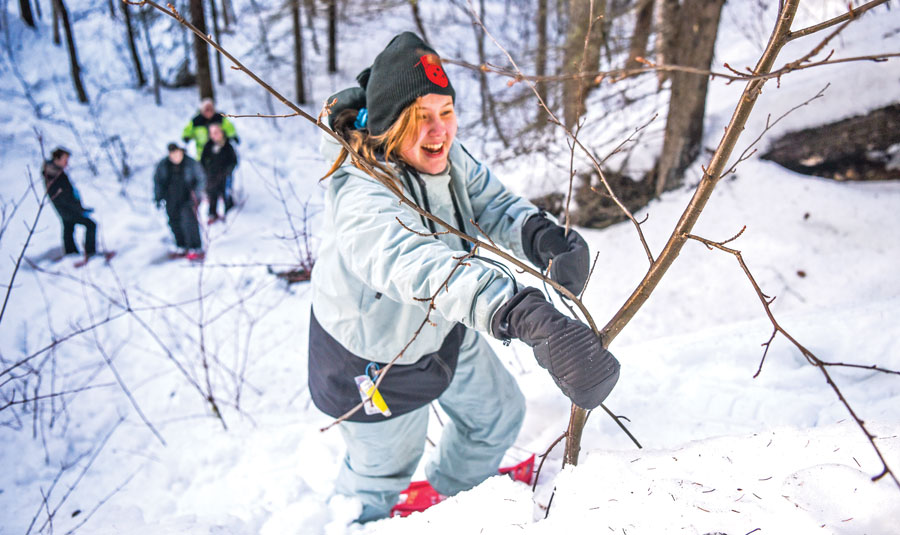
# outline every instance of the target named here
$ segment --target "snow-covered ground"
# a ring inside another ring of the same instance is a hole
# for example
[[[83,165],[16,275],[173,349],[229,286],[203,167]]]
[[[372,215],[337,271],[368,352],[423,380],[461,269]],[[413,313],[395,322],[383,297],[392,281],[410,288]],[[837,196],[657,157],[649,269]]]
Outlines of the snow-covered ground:
[[[23,27],[12,6],[5,23],[21,75],[43,115],[38,118],[5,51],[1,69],[0,193],[4,204],[0,281],[10,281],[40,200],[27,190],[29,178],[39,179],[41,134],[46,152],[59,143],[73,150],[69,174],[95,212],[103,247],[119,251],[108,266],[98,259],[77,270],[69,258],[55,263],[45,258],[59,243],[59,225],[51,206],[45,206],[25,254],[37,263],[20,266],[0,326],[1,386],[3,397],[66,394],[0,410],[0,533],[159,534],[531,533],[890,534],[900,525],[900,490],[889,477],[871,481],[883,468],[873,448],[819,371],[780,335],[772,343],[759,376],[754,378],[773,328],[735,257],[689,242],[653,296],[610,347],[623,364],[621,381],[607,402],[644,446],[639,450],[604,412],[593,413],[585,430],[580,464],[561,470],[561,445],[550,453],[535,490],[501,476],[412,517],[350,527],[359,504],[331,492],[344,449],[338,432],[319,430],[331,421],[312,406],[305,383],[309,284],[285,285],[267,271],[287,269],[304,257],[307,231],[314,250],[325,163],[317,157],[317,129],[299,119],[234,119],[241,137],[238,184],[245,202],[228,222],[207,228],[208,257],[203,265],[164,259],[172,244],[164,216],[151,203],[151,173],[196,107],[195,89],[163,90],[163,107],[154,106],[151,91],[132,89],[120,22],[111,23],[104,3],[71,1],[92,106],[74,103],[65,50],[51,46],[46,18],[37,35]],[[752,157],[719,184],[694,233],[720,241],[748,228],[734,243],[772,304],[776,320],[820,359],[900,370],[900,239],[900,183],[840,183],[796,174]],[[896,101],[900,61],[852,63],[794,73],[766,86],[738,150],[762,133],[768,113],[775,119],[831,83],[824,96],[790,114],[766,136],[855,114]],[[525,426],[507,461],[513,463],[546,450],[565,430],[570,406],[524,345],[493,346],[518,379],[529,403]],[[582,232],[600,259],[584,301],[601,324],[621,306],[647,268],[647,260],[630,224]],[[900,470],[900,377],[867,370],[832,367],[828,370],[894,470]],[[342,34],[341,73],[309,76],[315,102],[348,85],[394,32],[408,28],[408,5],[375,13]],[[774,14],[742,2],[726,3],[716,65],[751,66],[759,53]],[[830,45],[838,57],[897,51],[898,4],[863,16]],[[688,187],[665,195],[638,214],[652,249],[658,251],[692,195]],[[231,71],[217,98],[222,111],[267,114],[263,92]],[[715,146],[742,87],[713,81],[710,89],[705,146]],[[558,173],[556,165],[531,156],[493,167],[514,190],[527,195],[538,178]],[[260,58],[253,10],[237,1],[243,25],[224,40],[241,57]],[[101,141],[115,134],[121,137],[134,175],[125,185],[117,181]],[[449,66],[467,124],[479,112],[471,75]],[[838,14],[844,1],[809,1],[795,28]],[[436,49],[473,54],[463,40],[439,35],[441,17],[426,19]],[[259,68],[281,87],[291,88],[290,63]],[[287,53],[287,18],[270,26],[270,39],[278,53]],[[781,61],[793,60],[819,42],[812,36],[782,52]],[[421,2],[425,15],[448,9],[443,2]],[[324,72],[321,57],[312,55],[310,73]],[[645,115],[615,118],[639,127]],[[157,42],[182,40],[171,32],[156,35]],[[429,438],[438,441],[441,425],[434,419]],[[372,46],[357,46],[363,28]],[[605,128],[594,117],[584,131]],[[27,365],[8,367],[29,356]]]

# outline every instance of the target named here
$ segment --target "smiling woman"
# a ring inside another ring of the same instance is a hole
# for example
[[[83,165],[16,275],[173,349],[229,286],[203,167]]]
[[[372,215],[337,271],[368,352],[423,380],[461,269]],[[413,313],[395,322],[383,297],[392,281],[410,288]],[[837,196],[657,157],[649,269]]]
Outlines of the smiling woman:
[[[563,393],[582,408],[595,408],[609,393],[618,379],[619,366],[590,328],[559,313],[536,288],[519,288],[511,272],[472,253],[470,244],[399,202],[394,192],[346,159],[349,152],[330,135],[323,135],[322,154],[333,163],[326,193],[320,254],[312,273],[313,293],[309,345],[309,387],[314,404],[329,416],[345,418],[340,428],[348,450],[335,486],[338,493],[358,497],[363,506],[358,522],[387,517],[414,473],[424,450],[429,403],[437,400],[448,416],[437,453],[424,470],[436,496],[448,496],[471,488],[495,473],[523,423],[525,402],[515,380],[500,362],[480,332],[505,340],[517,338],[532,346],[539,363],[547,369]],[[566,232],[527,201],[512,194],[456,140],[455,92],[436,52],[410,32],[397,35],[357,78],[361,87],[346,89],[329,98],[331,129],[393,182],[415,204],[468,235],[486,234],[490,240],[550,272],[551,277],[577,295],[588,276],[589,252],[578,232]],[[384,365],[394,362],[377,389],[372,385]],[[350,412],[364,400],[364,410]]]

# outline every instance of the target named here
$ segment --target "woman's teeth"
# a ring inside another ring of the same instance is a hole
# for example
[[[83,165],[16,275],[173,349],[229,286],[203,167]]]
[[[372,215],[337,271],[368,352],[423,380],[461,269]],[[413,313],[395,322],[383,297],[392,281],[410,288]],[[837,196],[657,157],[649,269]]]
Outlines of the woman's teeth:
[[[422,148],[426,151],[435,154],[439,153],[443,147],[443,143],[438,143],[440,144],[426,144],[422,145]]]

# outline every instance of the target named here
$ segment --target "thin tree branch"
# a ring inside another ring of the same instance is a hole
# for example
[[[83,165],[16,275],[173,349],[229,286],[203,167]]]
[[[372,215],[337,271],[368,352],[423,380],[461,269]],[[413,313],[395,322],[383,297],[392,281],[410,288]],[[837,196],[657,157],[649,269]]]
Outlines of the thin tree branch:
[[[816,33],[829,27],[845,22],[853,20],[859,17],[867,11],[882,4],[886,3],[890,0],[873,0],[865,4],[855,8],[852,7],[852,4],[848,5],[849,11],[842,15],[821,23],[796,31],[789,32],[787,36],[788,40],[796,39],[811,34]]]
[[[709,248],[714,248],[733,255],[738,262],[754,289],[775,331],[785,337],[796,347],[809,363],[819,369],[825,377],[826,381],[863,433],[873,448],[883,467],[882,471],[871,479],[875,482],[888,474],[900,490],[900,482],[893,470],[889,467],[885,458],[875,441],[875,437],[867,428],[864,421],[858,416],[829,373],[826,368],[826,364],[800,343],[777,322],[770,308],[770,302],[762,291],[743,259],[740,251],[727,247],[721,242],[716,242],[691,234],[686,234],[685,237],[701,242]],[[765,345],[767,352],[773,338],[771,337]]]

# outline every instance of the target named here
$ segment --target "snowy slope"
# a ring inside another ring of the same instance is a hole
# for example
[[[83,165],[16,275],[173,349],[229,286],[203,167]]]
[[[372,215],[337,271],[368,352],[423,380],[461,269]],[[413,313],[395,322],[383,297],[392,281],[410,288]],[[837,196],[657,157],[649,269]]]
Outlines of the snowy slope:
[[[108,266],[98,259],[81,269],[45,258],[59,243],[58,219],[45,205],[25,254],[37,263],[20,266],[0,328],[2,368],[29,356],[28,364],[0,378],[2,394],[68,392],[64,395],[0,412],[0,533],[184,534],[505,533],[796,533],[893,534],[900,519],[900,490],[887,478],[871,483],[882,467],[873,449],[824,379],[782,336],[775,339],[755,379],[772,326],[735,258],[690,242],[647,304],[610,347],[623,363],[622,379],[607,402],[645,447],[639,451],[607,415],[597,411],[587,423],[580,466],[560,470],[561,447],[550,452],[536,490],[500,477],[413,517],[348,527],[359,504],[331,494],[343,447],[338,432],[319,432],[330,420],[313,408],[306,389],[307,283],[288,287],[266,271],[295,265],[305,253],[304,231],[315,237],[325,163],[317,158],[317,130],[297,119],[236,119],[242,159],[237,178],[245,203],[228,222],[207,228],[208,258],[202,265],[164,259],[172,245],[164,214],[151,205],[151,171],[195,109],[195,90],[163,90],[163,106],[157,108],[149,91],[131,89],[128,59],[103,4],[71,1],[92,106],[73,102],[65,51],[51,46],[46,22],[37,35],[22,27],[14,10],[6,18],[19,69],[42,113],[37,117],[6,54],[1,65],[0,195],[9,213],[12,201],[25,200],[3,222],[1,280],[9,281],[40,201],[27,191],[29,174],[38,179],[41,150],[34,133],[41,132],[46,151],[59,143],[74,150],[69,174],[97,215],[102,244],[119,252]],[[900,183],[846,184],[797,175],[752,158],[719,185],[694,233],[718,241],[747,229],[735,243],[784,327],[822,360],[900,369],[900,279],[895,275],[900,255]],[[739,151],[763,130],[768,113],[776,117],[810,98],[830,80],[826,96],[792,113],[766,136],[858,113],[895,101],[900,61],[857,63],[797,73],[766,86]],[[570,406],[522,344],[493,345],[528,397],[528,416],[509,463],[543,451],[565,430]],[[611,317],[641,278],[647,263],[632,226],[582,232],[601,261],[584,300],[599,323]],[[900,379],[871,371],[832,367],[829,372],[872,433],[891,468],[900,470]],[[896,50],[897,3],[855,23],[832,45],[841,56]],[[237,1],[243,24],[224,42],[282,87],[291,87],[290,64],[266,64],[254,46],[258,22],[249,6]],[[687,188],[666,195],[638,215],[653,251],[660,249],[692,194]],[[376,47],[347,47],[340,74],[325,76],[320,55],[311,59],[314,102],[351,83],[354,75],[371,60]],[[721,31],[716,62],[753,64],[761,43],[750,40],[772,20]],[[220,108],[230,113],[268,113],[262,91],[232,71],[219,91]],[[371,14],[340,36],[347,45],[364,32],[377,44],[408,25],[408,5]],[[534,180],[553,174],[557,164],[536,157],[505,162],[494,169],[517,191],[528,193]],[[715,81],[710,90],[706,146],[714,147],[741,88]],[[101,142],[113,134],[122,137],[134,176],[119,184]],[[809,2],[796,27],[838,14],[842,1]],[[728,2],[722,23],[736,26],[756,14],[747,3]],[[288,53],[286,17],[269,26],[276,54]],[[459,71],[449,72],[460,95],[478,92],[475,82]],[[782,53],[786,62],[818,43],[813,38]],[[423,12],[457,13],[443,2],[423,2]],[[472,102],[463,109],[463,123],[480,112]],[[613,119],[635,125],[643,121],[638,113]],[[429,438],[437,442],[441,425],[434,419]],[[439,50],[467,47],[449,39]],[[81,335],[70,335],[94,323],[100,326]],[[207,397],[213,398],[222,418],[216,418]],[[437,31],[441,15],[426,21]]]

